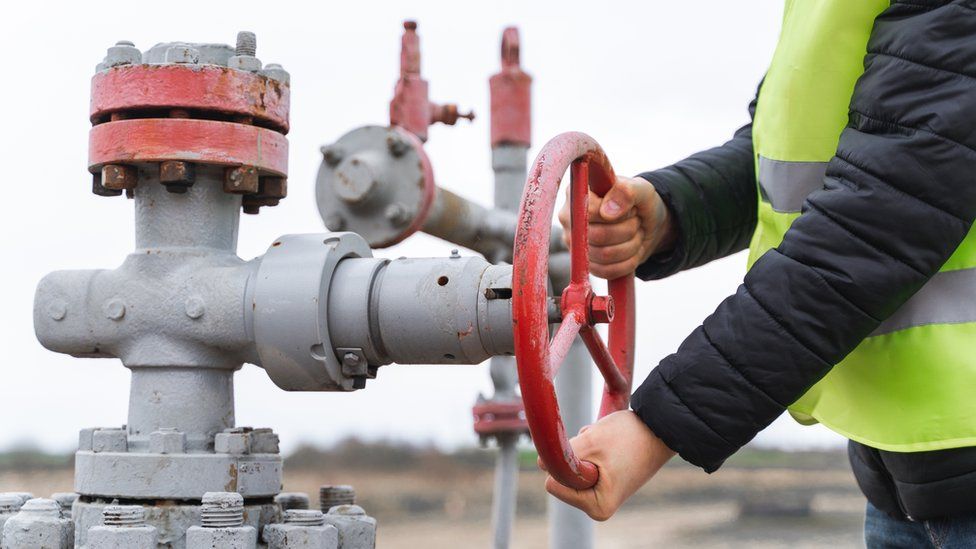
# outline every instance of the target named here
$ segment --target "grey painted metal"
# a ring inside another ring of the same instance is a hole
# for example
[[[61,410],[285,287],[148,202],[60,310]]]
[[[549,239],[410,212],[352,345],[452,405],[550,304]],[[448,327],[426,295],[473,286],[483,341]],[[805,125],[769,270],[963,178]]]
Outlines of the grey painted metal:
[[[324,514],[318,510],[291,510],[284,513],[284,524],[275,524],[265,527],[262,534],[262,539],[267,543],[268,549],[339,549],[339,533],[335,526],[324,524]]]
[[[374,247],[391,245],[403,238],[404,232],[423,207],[425,186],[430,185],[423,164],[423,151],[409,143],[410,138],[404,130],[377,126],[366,126],[350,131],[333,144],[322,148],[323,158],[316,181],[316,198],[320,214],[327,227],[334,231],[350,230],[360,234]]]
[[[186,549],[186,532],[190,527],[201,524],[201,508],[200,501],[193,503],[163,500],[163,504],[158,505],[148,501],[144,507],[146,514],[146,522],[156,528],[159,546],[169,549]],[[111,500],[97,499],[93,501],[78,501],[75,505],[75,547],[85,547],[88,542],[88,532],[91,527],[102,524],[104,507],[112,504]],[[281,512],[278,506],[266,500],[258,500],[258,503],[245,503],[245,524],[259,529],[281,521]]]
[[[61,509],[62,514],[65,518],[72,519],[72,505],[78,499],[78,494],[74,492],[58,492],[51,495],[51,499],[57,501]],[[0,525],[0,531],[2,531],[2,525]]]
[[[593,421],[592,400],[593,367],[589,354],[581,340],[577,338],[572,345],[555,380],[555,387],[560,411],[567,434],[572,435]],[[568,547],[588,549],[594,546],[594,523],[585,513],[550,496],[548,502],[549,544],[550,549],[562,549]]]
[[[341,362],[333,351],[336,346],[330,336],[328,312],[333,296],[331,281],[338,265],[348,258],[371,257],[371,251],[365,241],[355,233],[333,233],[326,235],[286,235],[276,240],[262,259],[253,284],[249,289],[248,305],[243,309],[253,317],[253,332],[259,357],[269,376],[280,387],[287,390],[351,390],[362,387],[355,376],[343,375]],[[365,309],[356,312],[363,316]]]
[[[332,508],[324,516],[325,524],[332,525],[338,530],[339,544],[339,549],[374,549],[376,544],[376,520],[366,514],[362,507],[355,505],[340,505]]]
[[[137,505],[110,505],[103,508],[103,524],[94,526],[89,529],[87,539],[87,549],[156,549],[158,536],[156,528],[145,523],[145,509]]]
[[[511,286],[511,266],[492,266],[480,257],[453,256],[446,258],[404,259],[348,259],[335,269],[328,309],[331,342],[337,348],[361,353],[368,365],[381,365],[393,362],[404,364],[476,364],[495,354],[512,354],[513,348],[510,292]]]
[[[221,547],[247,549],[255,547],[257,543],[257,530],[254,526],[244,524],[244,501],[240,494],[227,492],[209,492],[203,496],[201,508],[201,526],[193,526],[186,530],[186,549],[211,549]]]
[[[0,493],[0,547],[2,547],[3,529],[6,521],[17,514],[24,502],[21,497],[14,493]]]
[[[495,468],[491,520],[493,535],[493,548],[498,549],[507,549],[510,545],[517,506],[517,498],[519,471],[518,450],[517,446],[520,436],[515,433],[495,437],[498,447]],[[519,205],[527,174],[527,159],[528,147],[523,145],[502,144],[492,148],[492,166],[494,177],[494,205],[497,210],[514,213],[518,211]],[[503,401],[517,398],[517,368],[513,357],[495,356],[490,359],[489,371],[494,390],[491,399]],[[502,248],[494,254],[498,260],[511,261],[512,245],[506,249]]]
[[[827,162],[803,162],[775,160],[760,156],[758,161],[759,167],[759,174],[758,179],[763,198],[771,205],[774,211],[782,213],[796,213],[800,212],[804,200],[810,193],[823,187]]]
[[[422,210],[424,186],[434,181],[426,182],[420,159],[424,156],[421,142],[404,137],[399,130],[376,126],[364,126],[342,136],[336,143],[323,147],[323,158],[316,185],[316,198],[323,221],[330,230],[349,230],[362,235],[372,247],[387,247],[409,236]],[[502,151],[492,156],[497,176],[516,196],[505,193],[504,208],[487,208],[443,188],[436,188],[433,201],[420,229],[424,232],[480,253],[492,262],[511,261],[521,187],[524,183],[525,146],[501,146]],[[554,226],[552,236],[552,250],[565,250],[560,229]]]
[[[36,498],[25,502],[17,514],[6,520],[3,529],[1,546],[5,549],[68,549],[72,547],[74,537],[72,520],[63,517],[60,510],[60,505],[52,499]]]

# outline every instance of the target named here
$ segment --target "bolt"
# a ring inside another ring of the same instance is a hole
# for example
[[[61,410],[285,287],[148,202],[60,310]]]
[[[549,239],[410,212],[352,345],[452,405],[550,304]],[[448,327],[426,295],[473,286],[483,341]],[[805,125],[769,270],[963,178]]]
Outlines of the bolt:
[[[192,186],[195,180],[195,169],[192,163],[180,161],[165,161],[160,163],[159,172],[160,183],[164,184],[169,192],[181,194],[186,192],[189,187]]]
[[[122,190],[108,189],[102,185],[102,177],[101,170],[97,173],[92,174],[92,193],[98,196],[118,196],[122,194]]]
[[[65,302],[59,299],[57,299],[52,301],[48,304],[47,311],[51,318],[56,321],[60,321],[65,318],[67,311]]]
[[[224,191],[237,194],[248,194],[258,192],[260,179],[257,169],[252,166],[238,166],[240,167],[228,168],[225,173]]]
[[[170,47],[166,50],[164,59],[166,63],[187,64],[197,64],[199,61],[200,53],[197,49],[187,45],[175,45]]]
[[[60,506],[55,500],[46,498],[33,498],[24,503],[20,510],[20,514],[32,515],[39,518],[43,517],[56,518],[61,518],[61,510]]]
[[[350,366],[355,366],[359,365],[360,361],[360,357],[356,354],[351,352],[346,352],[343,357],[343,364]]]
[[[203,495],[201,509],[201,525],[206,528],[222,528],[239,527],[243,525],[244,517],[244,501],[241,494],[230,492],[208,492]]]
[[[602,324],[612,322],[615,310],[613,298],[610,296],[593,296],[590,305],[590,314],[591,322],[595,324]]]
[[[138,180],[138,173],[137,169],[131,166],[109,164],[102,167],[101,172],[101,186],[107,189],[117,191],[134,189]]]
[[[410,216],[405,207],[399,203],[394,203],[387,206],[384,212],[385,217],[390,223],[396,227],[404,227],[410,220]]]
[[[458,259],[461,257],[459,253],[459,250],[455,248],[451,250],[450,257],[452,259]]]
[[[403,156],[410,148],[410,143],[403,137],[395,133],[390,133],[387,137],[386,143],[389,151],[393,156],[398,158]]]
[[[260,182],[261,184],[261,194],[264,196],[275,199],[281,199],[287,197],[287,178],[283,177],[263,177]]]
[[[72,506],[74,502],[78,498],[78,494],[73,492],[60,492],[52,494],[51,498],[58,502],[61,508],[62,514],[65,518],[71,518],[72,514]]]
[[[248,31],[238,32],[236,42],[235,55],[242,56],[256,56],[256,37],[255,33]]]
[[[17,495],[9,493],[0,493],[0,515],[16,513],[22,505],[22,499]]]
[[[118,46],[123,46],[134,47],[134,42],[126,40],[119,40],[121,41],[117,41],[115,45]]]
[[[324,515],[320,510],[298,509],[290,509],[284,511],[283,518],[285,524],[292,524],[308,526],[320,526],[324,525]]]
[[[124,317],[126,310],[124,303],[119,298],[107,300],[103,307],[103,311],[106,317],[111,320],[120,320]]]
[[[335,167],[340,163],[344,156],[344,151],[338,145],[332,144],[334,145],[323,146],[320,150],[326,163],[331,167]]]
[[[353,487],[348,485],[323,485],[320,489],[320,508],[323,513],[328,512],[331,508],[341,505],[351,505],[355,503],[355,492]]]
[[[132,527],[141,526],[145,524],[145,510],[142,506],[136,505],[107,505],[102,512],[104,525],[109,526]]]
[[[185,312],[188,317],[195,320],[201,318],[205,311],[204,301],[197,297],[190,297],[185,302]]]
[[[274,497],[274,501],[280,506],[283,511],[294,510],[304,510],[309,509],[310,502],[308,494],[296,492],[282,492]]]

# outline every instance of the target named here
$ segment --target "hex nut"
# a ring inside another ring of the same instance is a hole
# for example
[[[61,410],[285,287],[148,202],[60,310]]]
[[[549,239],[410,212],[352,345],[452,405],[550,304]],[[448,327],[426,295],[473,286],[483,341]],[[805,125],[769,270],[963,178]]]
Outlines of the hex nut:
[[[258,170],[252,166],[238,166],[240,167],[229,168],[225,171],[224,191],[237,194],[248,194],[258,192],[260,180]]]
[[[102,64],[103,68],[109,68],[122,65],[133,64],[140,64],[142,61],[142,54],[140,50],[134,47],[134,43],[127,41],[119,41],[113,46],[108,48],[107,53]]]
[[[268,63],[263,69],[259,71],[259,74],[273,80],[275,80],[285,85],[290,85],[290,75],[280,64],[274,63]]]
[[[185,433],[174,429],[166,428],[150,432],[149,441],[149,451],[153,453],[164,454],[178,454],[185,453],[186,443],[186,437]]]
[[[245,526],[218,528],[210,528],[199,526],[192,526],[186,530],[186,549],[239,548],[243,549],[255,547],[257,543],[257,530],[251,526]]]
[[[214,447],[216,453],[224,453],[234,455],[244,455],[249,453],[250,449],[250,434],[237,432],[225,432],[216,434]]]
[[[359,505],[339,505],[331,509],[324,517],[325,523],[335,526],[339,532],[339,539],[342,547],[375,547],[376,520],[366,515],[365,511]]]
[[[192,186],[195,180],[195,169],[192,163],[181,161],[165,161],[160,163],[159,170],[159,176],[160,182],[166,186],[168,191],[181,194],[186,192],[189,187]]]
[[[170,47],[166,50],[164,59],[166,63],[187,64],[195,64],[199,62],[200,54],[199,50],[187,45],[175,45]]]
[[[34,498],[24,503],[19,512],[5,521],[3,532],[3,549],[35,549],[39,547],[49,547],[54,549],[71,548],[74,536],[73,523],[68,519],[62,517],[60,506],[55,500],[43,498]]]
[[[137,169],[131,166],[111,164],[107,164],[102,167],[101,172],[101,186],[107,189],[117,191],[134,189],[138,181],[138,173]]]
[[[275,454],[279,453],[279,438],[278,434],[273,432],[270,428],[262,428],[253,430],[250,434],[250,453],[255,454],[267,453],[268,454]]]
[[[125,452],[128,450],[127,445],[127,434],[125,430],[121,429],[95,429],[92,434],[92,441],[91,448],[93,452]]]
[[[262,62],[256,57],[245,55],[234,55],[229,58],[227,64],[228,67],[234,69],[251,72],[256,72],[262,69]]]
[[[263,529],[262,538],[270,549],[297,549],[301,548],[316,549],[337,549],[339,545],[339,530],[333,525],[323,525],[313,526],[302,524],[284,523],[286,524],[269,524]],[[347,547],[360,547],[350,545]]]

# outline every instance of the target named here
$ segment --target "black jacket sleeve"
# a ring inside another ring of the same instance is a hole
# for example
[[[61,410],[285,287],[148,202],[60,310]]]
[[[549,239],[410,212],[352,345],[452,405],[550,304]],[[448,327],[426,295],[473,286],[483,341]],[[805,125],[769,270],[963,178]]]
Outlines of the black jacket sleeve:
[[[659,279],[731,254],[746,248],[756,225],[757,209],[757,196],[752,137],[752,121],[736,131],[732,139],[721,146],[698,153],[671,166],[638,175],[651,182],[675,219],[678,237],[672,250],[651,257],[636,269],[636,275],[643,280]],[[756,102],[755,98],[749,105],[750,119],[755,115]]]
[[[968,233],[976,215],[976,33],[976,1],[935,2],[928,0],[896,1],[876,19],[864,63],[866,69],[853,90],[848,125],[841,134],[836,154],[827,166],[824,189],[811,194],[779,247],[764,254],[747,274],[743,284],[682,343],[677,353],[665,358],[634,394],[631,406],[663,441],[687,460],[711,472],[775,418],[842,359],[937,272]]]

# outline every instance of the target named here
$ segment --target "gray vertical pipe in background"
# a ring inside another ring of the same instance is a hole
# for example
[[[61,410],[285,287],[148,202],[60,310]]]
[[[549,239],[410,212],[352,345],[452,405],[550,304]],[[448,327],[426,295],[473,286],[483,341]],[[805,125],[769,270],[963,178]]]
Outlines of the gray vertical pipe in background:
[[[510,543],[517,502],[519,467],[517,443],[519,438],[516,434],[498,437],[499,450],[496,459],[492,512],[493,548],[498,549],[507,549]],[[494,202],[497,209],[517,212],[527,174],[527,145],[501,144],[492,148],[492,166],[494,174]],[[517,382],[516,364],[513,357],[495,356],[490,361],[490,373],[494,388],[494,398],[501,400],[515,398]],[[508,258],[488,258],[495,262],[501,260],[512,261]]]
[[[560,411],[568,437],[572,437],[584,426],[592,422],[592,397],[593,369],[589,355],[581,339],[576,338],[555,380],[555,387]],[[593,547],[594,539],[594,523],[585,513],[554,498],[549,496],[548,504],[549,544],[550,549],[589,549]]]

